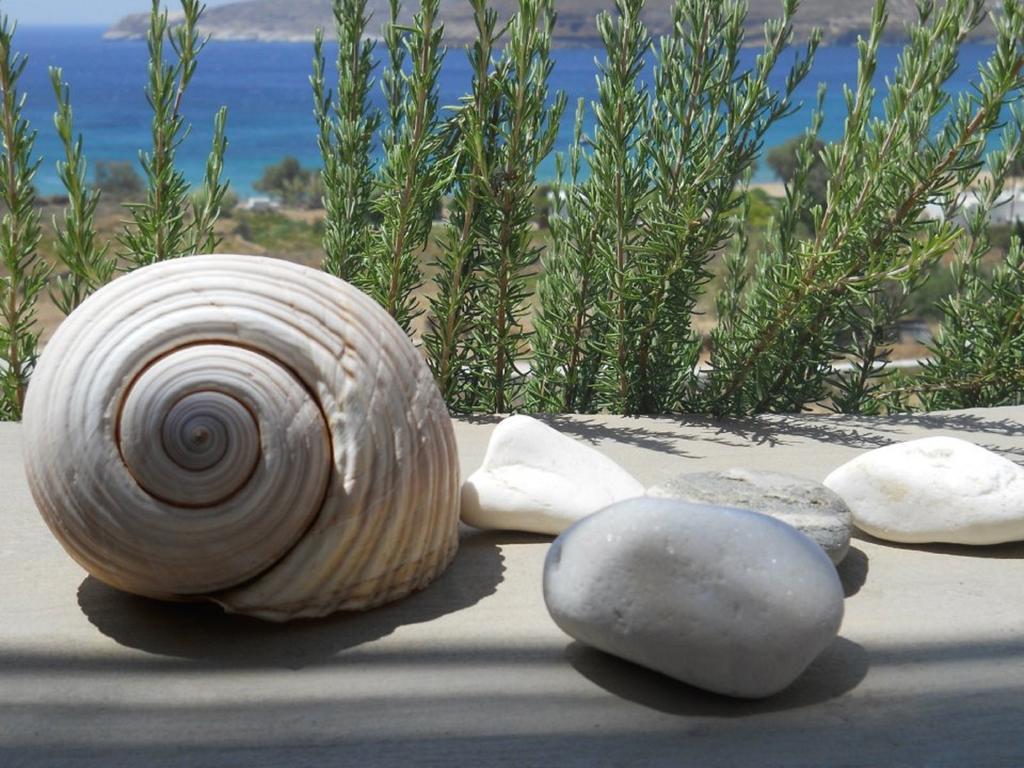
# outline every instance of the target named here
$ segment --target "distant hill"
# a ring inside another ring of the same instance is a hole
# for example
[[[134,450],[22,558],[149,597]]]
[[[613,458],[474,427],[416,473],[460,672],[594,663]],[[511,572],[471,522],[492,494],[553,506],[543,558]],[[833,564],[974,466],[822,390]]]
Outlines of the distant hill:
[[[316,27],[323,27],[329,34],[333,27],[330,0],[244,0],[208,9],[203,19],[202,30],[217,40],[239,40],[277,42],[303,42],[312,40]],[[795,23],[797,37],[803,40],[814,26],[824,29],[826,43],[851,42],[868,28],[872,3],[868,0],[804,0]],[[559,18],[556,30],[556,43],[561,46],[592,46],[598,41],[594,18],[599,10],[613,7],[610,0],[562,0],[557,3]],[[441,17],[445,25],[448,45],[462,45],[476,38],[471,9],[467,0],[441,0]],[[750,0],[748,34],[752,42],[759,42],[764,21],[779,14],[780,0]],[[145,37],[148,26],[148,13],[124,17],[106,32],[107,39],[139,39]],[[891,0],[889,34],[892,39],[901,38],[904,26],[916,14],[914,0]],[[653,35],[664,34],[671,25],[669,0],[652,0],[644,15]],[[370,28],[376,32],[388,15],[388,0],[368,0],[372,17]],[[494,0],[493,6],[507,19],[519,4],[514,0]],[[979,34],[987,35],[992,29],[987,25]]]

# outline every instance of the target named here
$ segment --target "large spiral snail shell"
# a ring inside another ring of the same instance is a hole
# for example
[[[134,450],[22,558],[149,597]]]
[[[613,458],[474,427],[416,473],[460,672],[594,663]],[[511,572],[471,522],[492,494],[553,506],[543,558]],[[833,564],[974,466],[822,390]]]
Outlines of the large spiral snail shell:
[[[24,411],[26,470],[34,498],[47,524],[72,557],[97,579],[128,592],[164,599],[208,599],[230,611],[278,621],[374,607],[426,586],[448,566],[457,548],[459,472],[451,420],[423,359],[396,323],[374,302],[348,284],[317,271],[276,260],[243,256],[198,256],[147,267],[119,279],[97,292],[64,322],[45,349],[33,377]]]

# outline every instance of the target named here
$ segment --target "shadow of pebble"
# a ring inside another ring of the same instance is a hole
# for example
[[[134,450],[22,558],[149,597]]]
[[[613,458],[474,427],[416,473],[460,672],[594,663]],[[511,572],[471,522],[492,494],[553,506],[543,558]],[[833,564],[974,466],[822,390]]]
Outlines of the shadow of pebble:
[[[846,556],[836,567],[844,592],[845,597],[849,598],[857,594],[866,582],[869,569],[869,559],[863,551],[855,547],[851,547]]]
[[[565,652],[568,661],[580,674],[615,696],[670,715],[732,718],[805,707],[836,698],[853,689],[865,678],[869,667],[867,652],[858,644],[840,637],[833,642],[789,688],[772,697],[756,700],[736,699],[695,688],[653,671],[576,642],[570,643]]]
[[[227,614],[211,603],[168,603],[135,596],[113,589],[90,576],[78,587],[78,606],[99,631],[123,646],[165,657],[185,659],[223,668],[299,668],[327,662],[341,652],[388,635],[400,626],[425,622],[471,606],[495,592],[505,571],[497,534],[472,532],[463,534],[458,555],[447,571],[426,589],[397,602],[364,613],[350,612],[315,620],[301,620],[282,625],[247,617]]]
[[[944,555],[955,557],[964,557],[988,559],[1024,559],[1024,541],[1011,542],[993,545],[973,545],[938,543],[913,544],[893,542],[880,539],[858,529],[854,533],[854,538],[884,547]]]

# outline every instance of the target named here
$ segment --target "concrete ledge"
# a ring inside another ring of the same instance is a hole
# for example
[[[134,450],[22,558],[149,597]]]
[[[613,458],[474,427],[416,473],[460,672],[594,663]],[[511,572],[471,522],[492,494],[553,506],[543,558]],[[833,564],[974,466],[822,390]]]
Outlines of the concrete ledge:
[[[19,425],[0,426],[0,766],[261,766],[558,765],[603,766],[1024,766],[1024,544],[975,549],[960,547],[893,547],[861,537],[840,570],[849,599],[841,637],[790,690],[764,703],[735,702],[698,691],[573,643],[547,618],[539,590],[546,538],[464,531],[462,550],[451,570],[427,591],[375,612],[281,627],[223,615],[215,608],[161,604],[120,594],[87,577],[58,547],[34,510],[21,471]],[[556,427],[594,443],[648,484],[680,471],[745,466],[786,471],[818,479],[862,450],[933,433],[962,436],[1024,464],[1024,407],[876,420],[826,417],[775,417],[734,422],[578,417],[551,419]],[[464,473],[479,465],[494,420],[460,421],[458,432]]]

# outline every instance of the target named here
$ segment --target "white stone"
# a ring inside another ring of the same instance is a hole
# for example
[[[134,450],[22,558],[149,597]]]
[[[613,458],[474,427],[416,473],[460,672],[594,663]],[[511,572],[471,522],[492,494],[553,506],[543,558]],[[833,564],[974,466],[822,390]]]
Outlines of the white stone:
[[[554,542],[545,562],[544,595],[549,612],[560,629],[581,642],[704,689],[736,697],[760,699],[787,688],[836,637],[843,615],[843,591],[833,564],[818,545],[788,525],[767,516],[743,510],[695,505],[675,500],[644,498],[618,503],[576,524]]]
[[[939,542],[978,545],[986,545],[1024,540],[1024,468],[990,451],[963,440],[947,437],[933,437],[888,446],[865,453],[831,473],[824,483],[845,500],[851,509],[855,525],[875,537],[895,542],[916,543]]]
[[[461,518],[466,524],[483,529],[511,530],[556,535],[577,521],[615,502],[644,495],[644,486],[613,461],[594,449],[565,435],[537,420],[526,416],[513,416],[501,422],[493,432],[482,467],[463,484]]]

